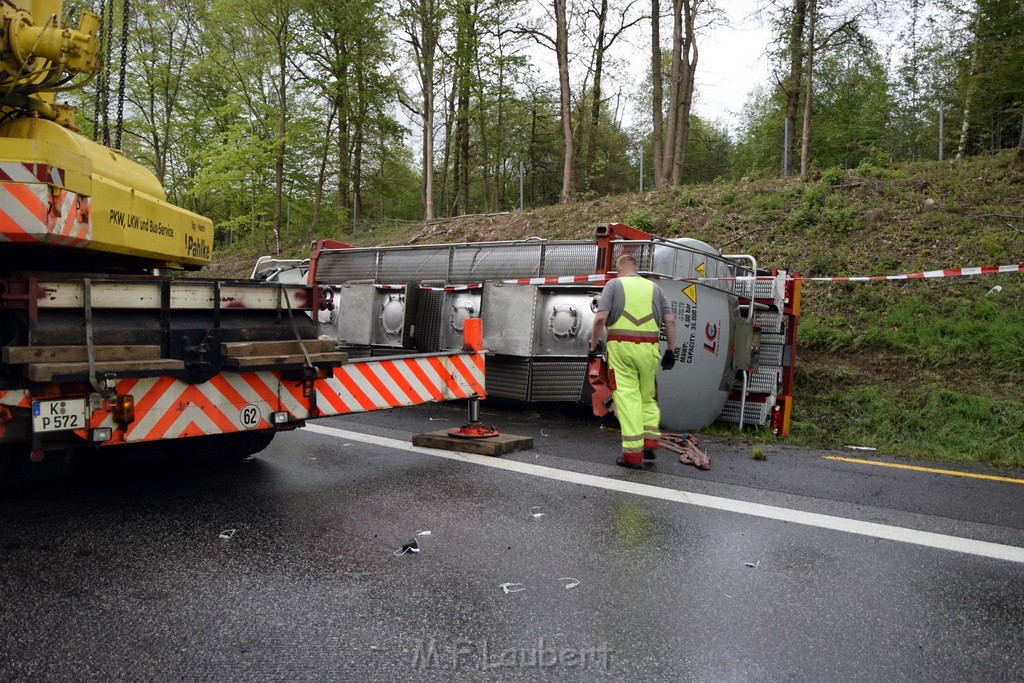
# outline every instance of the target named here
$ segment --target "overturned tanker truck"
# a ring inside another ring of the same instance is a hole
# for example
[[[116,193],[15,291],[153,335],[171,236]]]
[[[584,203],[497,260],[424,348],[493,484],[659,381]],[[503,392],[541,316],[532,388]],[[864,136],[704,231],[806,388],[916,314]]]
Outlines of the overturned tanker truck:
[[[728,255],[694,238],[662,239],[624,224],[599,224],[594,240],[554,241],[534,238],[512,241],[361,248],[330,241],[317,242],[308,261],[259,260],[253,278],[308,283],[314,292],[334,287],[337,305],[322,330],[330,330],[338,345],[354,356],[380,356],[411,351],[434,352],[461,348],[465,319],[484,318],[484,345],[487,350],[486,381],[489,395],[531,402],[592,402],[600,415],[608,402],[595,399],[588,377],[588,342],[602,284],[613,276],[616,257],[627,252],[637,257],[642,274],[655,279],[667,296],[677,321],[676,366],[657,377],[663,428],[680,431],[701,429],[716,421],[751,426],[768,424],[780,436],[788,435],[792,404],[793,367],[800,300],[799,280],[788,278],[785,271],[760,269],[753,255]]]

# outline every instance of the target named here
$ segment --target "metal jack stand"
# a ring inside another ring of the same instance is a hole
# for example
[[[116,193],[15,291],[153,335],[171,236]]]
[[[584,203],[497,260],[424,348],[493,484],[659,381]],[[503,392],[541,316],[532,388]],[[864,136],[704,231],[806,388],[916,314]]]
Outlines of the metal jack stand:
[[[499,432],[495,428],[484,425],[479,419],[479,398],[474,397],[469,399],[468,404],[468,422],[460,427],[448,430],[448,434],[453,437],[472,439],[478,439],[499,436]]]

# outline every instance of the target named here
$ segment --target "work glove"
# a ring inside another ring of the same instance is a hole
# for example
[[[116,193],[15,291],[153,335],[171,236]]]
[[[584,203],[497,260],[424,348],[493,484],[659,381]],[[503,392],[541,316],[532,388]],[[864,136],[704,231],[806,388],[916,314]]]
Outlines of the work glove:
[[[596,360],[599,355],[603,355],[604,353],[603,342],[599,342],[596,348],[589,351],[587,358],[588,363],[592,363]]]
[[[671,370],[674,366],[676,361],[672,349],[666,349],[662,357],[660,365],[662,370]]]

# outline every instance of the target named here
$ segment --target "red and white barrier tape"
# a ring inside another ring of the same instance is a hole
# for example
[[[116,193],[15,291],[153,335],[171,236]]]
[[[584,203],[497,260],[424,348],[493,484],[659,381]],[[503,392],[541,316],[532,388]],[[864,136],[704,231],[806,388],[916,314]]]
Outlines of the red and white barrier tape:
[[[430,291],[453,292],[474,290],[482,288],[482,284],[476,283],[477,284],[458,285],[438,287],[432,286],[425,286],[421,285],[418,289],[425,291]]]
[[[1024,271],[1024,264],[1010,265],[962,268],[937,270],[906,274],[881,276],[845,277],[820,277],[792,276],[787,279],[799,279],[812,281],[852,282],[885,281],[935,278],[957,277],[1020,272]]]
[[[798,275],[787,275],[786,280],[795,280],[829,282],[851,282],[896,281],[937,278],[957,277],[1024,272],[1024,264],[960,268],[936,270],[894,275],[834,277],[817,277]],[[594,283],[602,283],[614,277],[606,274],[572,276],[528,278],[504,280],[504,284],[535,285]],[[777,276],[737,276],[735,277],[702,277],[668,278],[689,282],[724,281],[775,281]]]
[[[504,280],[503,284],[538,285],[573,284],[596,283],[603,283],[607,280],[613,277],[606,274],[593,274],[589,275],[527,278]]]

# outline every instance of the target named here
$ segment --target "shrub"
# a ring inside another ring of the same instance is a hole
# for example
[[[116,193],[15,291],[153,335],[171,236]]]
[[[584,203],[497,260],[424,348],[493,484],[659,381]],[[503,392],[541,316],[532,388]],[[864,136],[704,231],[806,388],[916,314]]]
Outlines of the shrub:
[[[735,202],[737,195],[736,187],[726,186],[719,194],[717,200],[719,205],[724,206],[728,206]]]
[[[643,231],[652,232],[653,228],[653,221],[649,212],[642,209],[634,209],[626,214],[621,221],[626,224]]]
[[[824,226],[832,233],[836,235],[846,235],[853,231],[857,225],[857,210],[852,207],[847,207],[843,208],[828,208],[824,210],[822,216]]]
[[[845,175],[844,171],[838,167],[831,167],[824,172],[824,179],[829,185],[834,186],[839,184],[844,180]]]
[[[816,183],[806,186],[804,193],[804,207],[808,209],[815,209],[823,205],[831,190],[829,185],[822,183]]]

